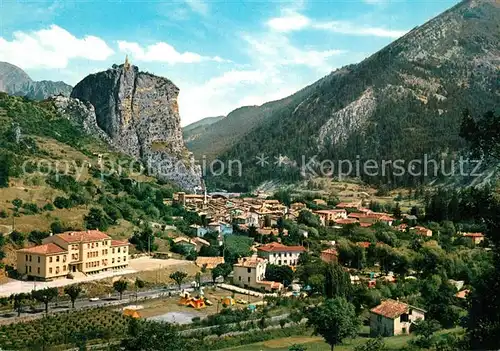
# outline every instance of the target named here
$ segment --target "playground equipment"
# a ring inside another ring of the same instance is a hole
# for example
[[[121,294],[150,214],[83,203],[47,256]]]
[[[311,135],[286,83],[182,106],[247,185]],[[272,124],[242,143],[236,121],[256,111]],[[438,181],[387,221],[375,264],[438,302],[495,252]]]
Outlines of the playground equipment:
[[[205,308],[207,304],[206,303],[204,297],[193,297],[188,293],[190,292],[181,292],[180,297],[179,304],[197,309]]]

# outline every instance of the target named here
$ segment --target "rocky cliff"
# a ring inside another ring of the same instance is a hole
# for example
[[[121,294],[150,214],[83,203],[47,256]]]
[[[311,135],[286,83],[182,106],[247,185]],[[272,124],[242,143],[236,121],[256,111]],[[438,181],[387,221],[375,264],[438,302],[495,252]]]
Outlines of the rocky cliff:
[[[77,84],[71,93],[71,97],[88,102],[95,108],[96,121],[98,126],[109,136],[113,145],[123,152],[141,160],[148,165],[149,170],[159,178],[171,180],[185,188],[192,189],[199,185],[201,173],[199,167],[195,166],[193,156],[186,148],[183,140],[177,101],[179,90],[170,80],[144,72],[140,72],[137,66],[126,64],[119,66],[115,65],[106,71],[90,75]]]

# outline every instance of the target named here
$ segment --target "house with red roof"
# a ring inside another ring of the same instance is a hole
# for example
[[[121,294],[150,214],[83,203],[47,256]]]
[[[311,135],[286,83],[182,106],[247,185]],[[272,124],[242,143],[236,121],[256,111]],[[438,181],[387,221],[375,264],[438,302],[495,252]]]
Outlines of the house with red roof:
[[[279,291],[283,289],[283,284],[276,282],[265,280],[265,276],[266,268],[268,263],[267,259],[255,256],[240,258],[233,266],[233,284],[244,288],[262,289],[269,291]]]
[[[322,261],[327,263],[336,262],[338,261],[338,253],[335,249],[331,248],[321,251],[320,257]]]
[[[475,245],[479,244],[484,241],[485,237],[484,234],[475,232],[477,233],[458,233],[460,234],[469,241],[470,241],[471,244]]]
[[[49,236],[42,241],[42,245],[17,250],[17,271],[22,275],[38,280],[49,280],[66,276],[70,273],[81,272],[87,274],[93,274],[105,271],[126,268],[129,263],[129,245],[128,241],[113,240],[106,234],[98,230],[90,230],[86,231],[72,231]]]
[[[370,334],[372,337],[381,336],[386,337],[411,333],[410,332],[410,326],[418,320],[424,320],[426,311],[399,301],[389,299],[384,301],[379,305],[370,310]]]
[[[300,255],[307,250],[302,246],[287,246],[276,242],[271,243],[257,247],[257,252],[258,256],[262,258],[267,260],[269,264],[294,266],[297,265]]]
[[[329,226],[333,224],[336,220],[343,219],[347,219],[347,211],[344,209],[332,209],[328,210],[319,210],[312,212],[315,214],[320,218],[321,225],[325,226]]]

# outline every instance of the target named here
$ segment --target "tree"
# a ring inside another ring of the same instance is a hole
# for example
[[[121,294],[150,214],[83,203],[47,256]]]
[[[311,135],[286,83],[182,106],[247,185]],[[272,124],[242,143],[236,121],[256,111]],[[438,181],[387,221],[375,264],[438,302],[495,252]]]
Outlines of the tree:
[[[316,228],[320,227],[321,223],[319,217],[311,212],[307,210],[301,210],[297,219],[297,223],[301,224],[305,224],[306,226]]]
[[[287,286],[291,284],[294,278],[294,273],[290,266],[285,266],[271,265],[266,266],[265,276],[266,280],[280,282]]]
[[[229,275],[232,271],[232,266],[229,264],[225,263],[221,263],[212,269],[212,277],[214,284],[217,277],[222,276],[225,281]]]
[[[316,335],[321,335],[330,346],[332,351],[336,345],[341,343],[345,339],[355,337],[360,326],[360,323],[356,315],[354,306],[343,297],[338,297],[334,299],[328,299],[323,304],[310,308],[305,312],[308,320],[308,325],[312,327]]]
[[[75,302],[78,297],[82,291],[82,288],[78,285],[71,285],[64,288],[64,293],[69,296],[72,304],[72,308],[75,308]]]
[[[19,210],[23,204],[23,201],[21,199],[17,198],[13,200],[12,201],[12,205],[13,205],[16,212],[19,212]]]
[[[44,288],[46,289],[37,290],[33,290],[31,294],[33,298],[34,299],[39,302],[44,303],[45,307],[45,312],[48,313],[48,306],[50,302],[51,301],[56,297],[58,296],[58,289],[56,288]]]
[[[2,154],[0,156],[0,188],[5,188],[9,186],[9,180],[11,163],[11,159],[8,155]]]
[[[177,284],[180,290],[182,286],[182,284],[184,280],[187,276],[187,273],[182,271],[177,271],[170,274],[170,279],[174,280]]]
[[[308,349],[305,346],[297,344],[295,344],[291,345],[288,349],[288,351],[305,351]]]
[[[144,226],[141,230],[135,231],[133,235],[130,239],[130,243],[134,245],[138,251],[147,252],[157,251],[158,246],[155,242],[155,237],[152,228],[149,226]]]
[[[135,288],[136,302],[137,304],[138,296],[138,290],[144,288],[145,284],[145,282],[139,278],[137,277],[134,283]]]
[[[17,294],[11,295],[10,299],[13,301],[13,306],[14,310],[18,312],[18,317],[20,316],[24,306],[26,305],[28,301],[32,298],[30,294],[24,293],[19,293]]]
[[[152,351],[161,350],[168,351],[189,350],[191,349],[184,339],[179,334],[173,325],[168,323],[161,323],[157,322],[132,319],[129,325],[129,329],[126,338],[122,340],[121,347],[128,351]]]
[[[427,349],[431,347],[432,343],[432,338],[435,332],[441,329],[441,325],[435,320],[429,319],[431,320],[421,320],[414,323],[412,327],[414,332],[418,337],[414,340],[414,344],[419,347]]]
[[[332,262],[326,266],[325,275],[325,293],[327,298],[342,297],[349,297],[352,290],[352,286],[349,274],[345,271],[343,267],[336,263]]]
[[[382,337],[378,337],[376,338],[370,339],[370,340],[363,344],[355,347],[353,351],[386,351],[387,347]]]
[[[103,213],[103,211],[97,208],[91,208],[88,214],[89,215],[84,216],[84,220],[86,228],[89,229],[98,229],[104,231],[108,229],[109,225],[109,220],[107,216]]]
[[[400,219],[402,215],[402,213],[399,202],[398,201],[395,205],[395,206],[393,210],[393,214],[396,219]]]
[[[125,280],[121,279],[114,282],[113,285],[114,290],[118,292],[120,296],[120,301],[122,298],[123,292],[126,291],[126,290],[128,286],[128,282]]]

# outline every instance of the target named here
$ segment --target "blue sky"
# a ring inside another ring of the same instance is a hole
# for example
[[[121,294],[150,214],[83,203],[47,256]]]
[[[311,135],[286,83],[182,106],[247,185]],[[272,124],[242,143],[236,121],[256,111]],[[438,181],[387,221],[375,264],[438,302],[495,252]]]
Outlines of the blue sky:
[[[117,0],[113,1],[55,0],[46,1],[0,0],[0,61],[6,61],[21,67],[35,80],[61,80],[74,85],[88,74],[106,69],[114,63],[122,63],[127,53],[132,63],[141,69],[169,78],[181,89],[179,101],[182,124],[186,125],[204,117],[228,114],[231,110],[244,105],[256,105],[287,96],[344,65],[358,62],[380,49],[416,26],[420,25],[458,2],[457,0],[399,0],[289,1],[179,0],[161,1]]]

